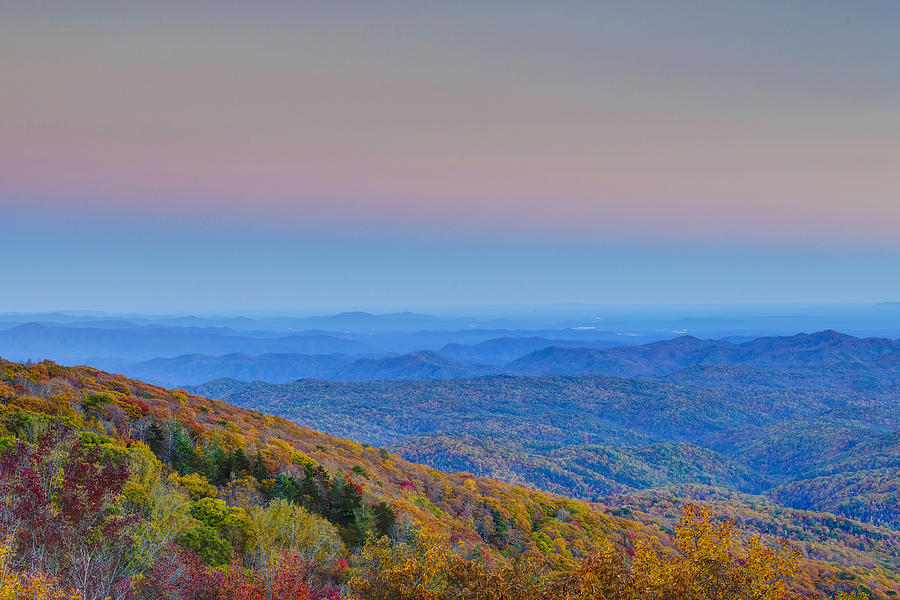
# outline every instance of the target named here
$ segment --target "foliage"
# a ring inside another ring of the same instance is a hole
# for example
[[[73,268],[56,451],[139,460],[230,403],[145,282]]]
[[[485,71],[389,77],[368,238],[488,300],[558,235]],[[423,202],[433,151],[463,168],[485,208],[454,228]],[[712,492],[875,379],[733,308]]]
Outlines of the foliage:
[[[291,504],[284,500],[278,499],[271,502],[265,509],[256,507],[250,510],[247,531],[249,539],[247,554],[249,560],[265,572],[283,553],[288,553],[308,563],[314,562],[328,564],[344,556],[345,552],[336,527],[321,517],[311,514],[301,507]]]
[[[363,600],[448,600],[454,598],[512,600],[533,598],[579,600],[703,600],[715,598],[739,600],[785,600],[792,596],[787,585],[797,565],[797,556],[783,547],[771,548],[754,539],[745,547],[740,546],[734,524],[727,520],[715,524],[707,510],[692,505],[685,509],[684,517],[676,532],[674,548],[665,548],[656,537],[639,541],[630,560],[610,544],[602,551],[590,556],[571,574],[538,576],[540,564],[526,557],[507,566],[498,566],[484,559],[467,559],[444,540],[434,536],[418,535],[407,541],[392,546],[384,540],[367,544],[362,553],[355,558],[354,574],[349,583],[352,598]]]
[[[427,592],[439,598],[539,598],[611,547],[634,574],[649,572],[636,559],[690,554],[660,521],[613,513],[608,508],[466,474],[451,475],[408,462],[379,449],[301,428],[282,419],[177,391],[173,392],[85,367],[69,368],[46,362],[26,366],[0,361],[0,472],[0,524],[9,536],[8,582],[43,581],[49,590],[75,590],[81,600],[167,599],[220,600],[281,597],[337,598],[342,590],[363,598]],[[876,593],[895,588],[898,579],[874,563],[887,553],[887,546],[874,547],[880,531],[846,520],[859,529],[853,538],[870,549],[834,555],[841,567],[805,557],[796,580],[811,594],[868,588]],[[735,534],[728,555],[768,565],[780,555],[770,536],[758,542]],[[723,538],[719,522],[711,518],[707,536]],[[737,510],[738,503],[725,503],[716,512]]]
[[[740,548],[733,522],[725,520],[718,524],[713,522],[708,511],[700,507],[687,506],[681,524],[676,528],[675,549],[664,548],[657,538],[638,541],[630,561],[611,546],[589,558],[575,571],[556,582],[553,595],[572,600],[604,599],[609,600],[707,600],[713,598],[726,598],[736,600],[782,600],[795,596],[789,591],[788,583],[797,566],[797,555],[783,547],[775,548],[762,545],[755,538],[745,548]]]
[[[368,543],[360,554],[354,557],[353,575],[349,582],[350,598],[360,600],[446,600],[460,598],[479,600],[522,600],[536,598],[540,595],[540,581],[535,573],[542,568],[538,561],[521,559],[508,566],[499,567],[490,560],[483,557],[468,559],[438,535],[419,533],[402,542],[391,544],[386,538]]]
[[[628,379],[592,375],[527,377],[496,376],[456,380],[343,382],[303,380],[282,384],[255,383],[200,386],[237,405],[269,410],[309,427],[389,448],[410,460],[450,472],[464,472],[586,499],[656,487],[688,483],[710,485],[752,493],[772,490],[773,498],[799,508],[826,510],[862,521],[897,526],[894,488],[900,467],[900,442],[897,437],[900,409],[896,402],[900,371],[871,366],[862,367],[872,380],[861,381],[852,364],[785,372],[760,367],[706,366],[662,380]],[[830,502],[826,489],[842,489],[842,497]],[[801,338],[797,356],[810,350]],[[828,348],[829,336],[814,342]],[[695,355],[702,358],[703,343]]]
[[[134,519],[131,515],[123,514],[114,503],[128,476],[125,466],[103,456],[100,450],[83,446],[67,431],[54,427],[43,434],[35,447],[22,441],[0,458],[0,529],[12,534],[12,547],[17,556],[31,556],[30,567],[62,582],[65,587],[79,585],[85,600],[102,599],[117,595],[119,587],[139,570],[132,553]]]
[[[57,579],[49,576],[39,570],[15,570],[13,563],[13,545],[14,541],[10,535],[0,540],[0,600],[77,600],[80,596],[73,590],[65,590],[61,588]]]

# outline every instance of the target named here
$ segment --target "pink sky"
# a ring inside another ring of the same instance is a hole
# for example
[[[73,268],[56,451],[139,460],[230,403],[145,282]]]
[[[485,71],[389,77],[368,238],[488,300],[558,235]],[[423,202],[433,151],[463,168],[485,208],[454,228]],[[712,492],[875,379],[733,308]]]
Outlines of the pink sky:
[[[685,236],[730,234],[748,238],[834,237],[850,241],[891,241],[900,229],[900,86],[889,58],[899,44],[860,37],[873,22],[849,23],[842,35],[857,46],[845,52],[827,32],[796,33],[729,8],[703,22],[684,14],[671,30],[661,29],[662,15],[624,14],[621,28],[602,30],[603,15],[518,15],[490,12],[469,19],[464,12],[361,14],[358,22],[324,11],[309,15],[287,9],[258,19],[230,12],[211,24],[171,15],[49,15],[36,12],[13,15],[0,26],[0,57],[4,89],[0,128],[0,203],[60,206],[91,206],[100,210],[253,213],[274,218],[354,223],[385,219],[416,225],[484,226],[510,230],[551,229],[563,234],[684,232]],[[780,15],[801,25],[807,14]]]

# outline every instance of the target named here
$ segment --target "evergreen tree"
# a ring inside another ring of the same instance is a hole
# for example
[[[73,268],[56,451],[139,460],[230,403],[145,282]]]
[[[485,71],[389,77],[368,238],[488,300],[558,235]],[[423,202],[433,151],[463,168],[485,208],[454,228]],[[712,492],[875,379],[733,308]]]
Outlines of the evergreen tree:
[[[154,421],[147,428],[146,442],[148,446],[160,460],[168,461],[169,457],[163,455],[165,447],[165,434],[162,428]]]
[[[300,489],[299,500],[301,505],[311,512],[322,514],[326,512],[329,504],[329,498],[332,488],[332,483],[331,478],[327,471],[318,464],[314,467],[307,465],[304,470],[304,477],[300,484]]]
[[[217,485],[223,485],[229,481],[231,473],[230,454],[223,451],[219,442],[216,438],[207,444],[203,455],[202,466],[202,472],[210,481]]]
[[[258,448],[255,459],[250,469],[250,474],[259,481],[262,481],[271,478],[271,471],[262,454]]]
[[[183,475],[194,471],[196,466],[196,454],[190,437],[181,424],[176,421],[171,425],[171,431],[173,442],[172,464],[173,468]]]
[[[396,513],[390,505],[383,501],[373,504],[369,508],[371,515],[371,528],[374,535],[379,538],[385,536],[392,538],[396,535]]]
[[[241,447],[239,447],[232,450],[230,454],[230,473],[237,474],[244,472],[249,472],[251,466],[248,458]]]
[[[300,504],[300,487],[292,475],[280,474],[276,476],[271,493],[273,498],[279,498],[284,499],[295,504]]]

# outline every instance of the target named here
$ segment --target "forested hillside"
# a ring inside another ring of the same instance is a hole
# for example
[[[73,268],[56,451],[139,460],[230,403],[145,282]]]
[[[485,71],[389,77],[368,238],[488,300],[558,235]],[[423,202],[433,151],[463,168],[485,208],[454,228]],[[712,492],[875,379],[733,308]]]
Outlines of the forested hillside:
[[[586,503],[466,474],[451,475],[403,460],[379,448],[304,429],[280,418],[82,367],[1,362],[0,367],[0,525],[3,529],[1,597],[6,598],[298,598],[564,598],[594,599],[602,581],[619,581],[608,597],[626,599],[639,592],[654,598],[706,599],[711,592],[773,600],[800,593],[813,597],[861,588],[880,596],[900,588],[889,556],[897,547],[888,532],[860,524],[834,529],[827,541],[835,551],[827,557],[790,534],[784,543],[762,521],[741,529],[702,508],[688,505],[682,511],[677,527],[634,518],[627,507]],[[743,511],[739,501],[728,510]]]
[[[460,470],[587,499],[662,486],[689,483],[712,485],[737,491],[772,494],[772,498],[796,508],[820,509],[876,524],[900,527],[894,489],[900,469],[897,433],[900,429],[900,389],[887,377],[862,386],[835,384],[840,375],[819,367],[819,376],[790,375],[806,385],[757,384],[765,371],[747,372],[744,367],[725,367],[704,378],[697,373],[677,381],[596,376],[488,377],[442,381],[331,382],[304,380],[281,385],[216,381],[191,389],[241,406],[269,411],[313,428],[387,447],[410,459],[452,472]]]

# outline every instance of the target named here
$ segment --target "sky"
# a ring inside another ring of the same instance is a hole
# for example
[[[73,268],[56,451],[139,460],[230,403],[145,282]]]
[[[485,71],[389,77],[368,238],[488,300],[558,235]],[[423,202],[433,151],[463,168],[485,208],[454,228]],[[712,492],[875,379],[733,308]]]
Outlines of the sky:
[[[897,2],[387,2],[0,2],[0,251],[7,257],[0,311],[258,309],[449,306],[578,302],[592,304],[659,303],[871,302],[900,299],[900,16]]]

